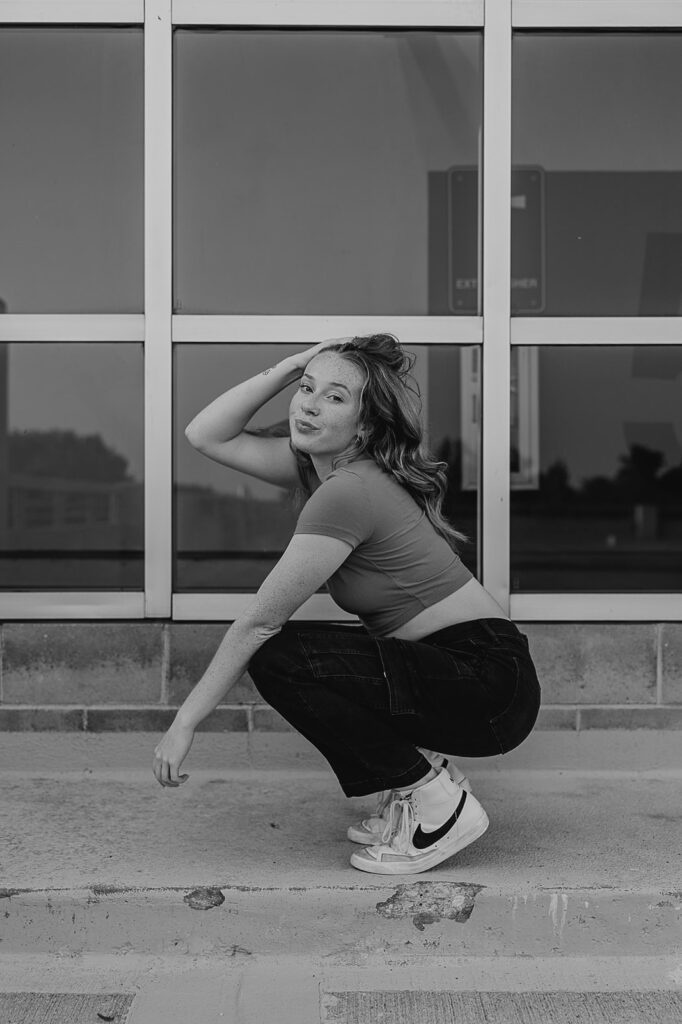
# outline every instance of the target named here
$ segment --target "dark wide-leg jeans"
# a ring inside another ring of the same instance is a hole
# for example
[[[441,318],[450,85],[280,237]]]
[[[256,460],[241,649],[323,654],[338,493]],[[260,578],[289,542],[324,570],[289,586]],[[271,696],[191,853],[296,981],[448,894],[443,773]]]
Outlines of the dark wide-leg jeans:
[[[540,688],[526,638],[512,622],[493,617],[456,624],[417,641],[370,636],[362,626],[289,621],[276,636],[269,639],[252,658],[249,671],[261,696],[326,757],[347,796],[361,796],[379,791],[410,786],[423,777],[431,767],[417,747],[468,757],[488,756],[503,753],[519,745],[533,729],[540,705]]]

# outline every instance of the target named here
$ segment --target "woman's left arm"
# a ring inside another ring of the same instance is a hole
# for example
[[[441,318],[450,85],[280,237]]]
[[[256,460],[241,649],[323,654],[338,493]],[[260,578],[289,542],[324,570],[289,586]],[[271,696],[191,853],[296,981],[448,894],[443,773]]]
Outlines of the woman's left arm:
[[[186,780],[188,775],[179,775],[179,769],[191,746],[197,726],[221,701],[246,670],[252,657],[265,641],[280,631],[282,626],[300,606],[320,588],[348,557],[352,550],[351,545],[334,537],[296,534],[258,591],[252,604],[229,628],[206,671],[179,709],[171,726],[156,748],[154,754],[154,773],[161,786],[176,787]]]

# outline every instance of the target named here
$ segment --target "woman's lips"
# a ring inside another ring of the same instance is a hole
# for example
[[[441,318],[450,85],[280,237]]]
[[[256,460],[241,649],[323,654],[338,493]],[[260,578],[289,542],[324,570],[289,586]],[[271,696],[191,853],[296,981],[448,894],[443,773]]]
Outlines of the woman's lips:
[[[304,421],[297,418],[293,420],[296,428],[302,432],[313,432],[319,429],[319,428],[305,421]]]

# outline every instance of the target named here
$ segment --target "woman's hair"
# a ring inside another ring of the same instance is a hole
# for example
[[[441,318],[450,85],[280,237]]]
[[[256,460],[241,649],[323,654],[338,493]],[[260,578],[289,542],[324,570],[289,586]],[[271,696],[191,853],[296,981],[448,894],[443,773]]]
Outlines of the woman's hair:
[[[435,459],[424,444],[419,389],[410,372],[416,357],[404,351],[397,339],[388,333],[356,337],[327,347],[322,352],[337,352],[363,371],[365,379],[361,394],[358,433],[351,447],[336,457],[332,468],[337,468],[364,455],[369,456],[407,490],[422,509],[437,532],[454,547],[468,539],[446,520],[441,511],[447,484],[446,463]],[[291,446],[297,460],[303,492],[309,496],[317,479],[310,456]]]

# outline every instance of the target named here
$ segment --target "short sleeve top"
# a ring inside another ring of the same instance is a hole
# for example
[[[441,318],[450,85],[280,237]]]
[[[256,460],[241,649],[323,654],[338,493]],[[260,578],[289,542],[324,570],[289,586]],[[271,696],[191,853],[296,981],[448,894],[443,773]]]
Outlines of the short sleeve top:
[[[446,541],[434,528],[426,515],[406,489],[372,460],[357,460],[332,472],[309,498],[299,516],[295,533],[331,536],[346,542],[354,550],[328,581],[330,594],[342,609],[358,616],[371,635],[385,635],[394,631],[420,612],[455,592],[471,579],[472,575]]]

